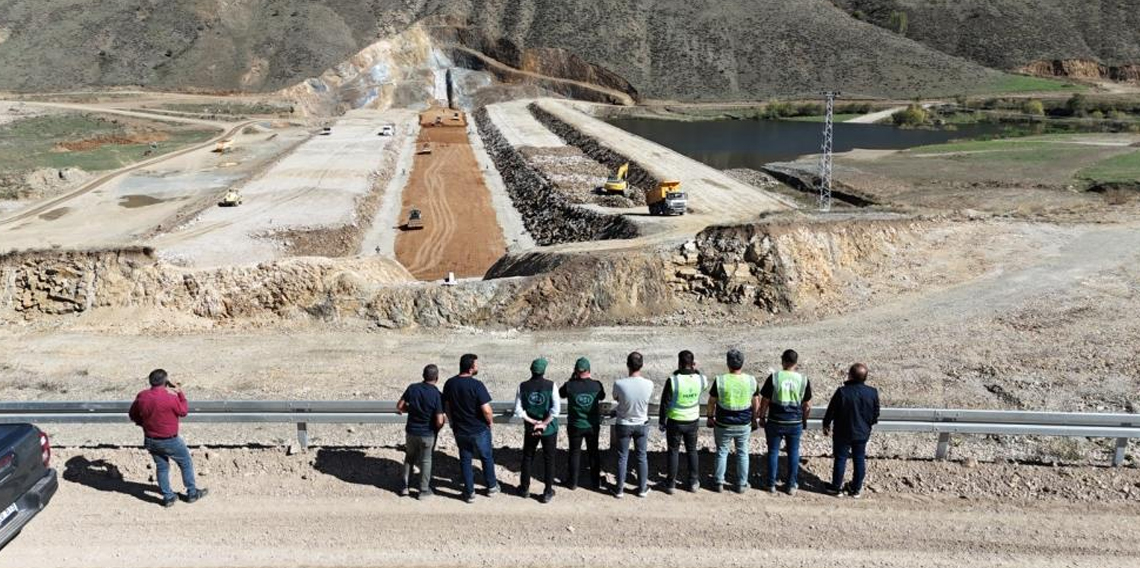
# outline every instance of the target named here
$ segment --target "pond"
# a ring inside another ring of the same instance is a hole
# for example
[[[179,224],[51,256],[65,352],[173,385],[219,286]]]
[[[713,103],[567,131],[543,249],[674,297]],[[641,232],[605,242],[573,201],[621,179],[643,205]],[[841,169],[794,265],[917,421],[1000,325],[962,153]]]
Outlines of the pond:
[[[819,153],[822,137],[823,123],[771,120],[724,120],[687,122],[657,119],[630,118],[610,120],[612,125],[660,144],[718,169],[745,168],[757,169],[767,163],[792,160],[798,156]],[[998,124],[972,124],[958,126],[956,130],[903,129],[885,125],[836,123],[834,131],[834,152],[843,152],[855,149],[901,149],[1002,133],[1005,127]]]

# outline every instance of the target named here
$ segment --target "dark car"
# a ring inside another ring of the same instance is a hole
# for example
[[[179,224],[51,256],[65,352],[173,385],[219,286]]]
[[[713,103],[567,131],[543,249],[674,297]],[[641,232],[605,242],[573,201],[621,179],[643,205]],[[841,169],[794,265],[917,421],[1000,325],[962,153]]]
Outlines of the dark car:
[[[31,424],[0,424],[0,549],[5,546],[46,506],[58,488],[57,472],[50,468],[51,449],[47,435]]]

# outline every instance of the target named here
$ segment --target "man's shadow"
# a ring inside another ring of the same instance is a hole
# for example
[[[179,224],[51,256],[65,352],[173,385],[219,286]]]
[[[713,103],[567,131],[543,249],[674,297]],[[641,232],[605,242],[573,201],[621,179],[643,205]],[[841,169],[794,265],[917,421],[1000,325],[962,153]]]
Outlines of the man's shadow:
[[[83,456],[74,456],[65,463],[63,475],[64,480],[86,486],[101,491],[120,493],[132,496],[147,503],[162,504],[163,500],[156,485],[145,484],[124,480],[122,474],[117,466],[105,460],[100,459],[92,461]]]

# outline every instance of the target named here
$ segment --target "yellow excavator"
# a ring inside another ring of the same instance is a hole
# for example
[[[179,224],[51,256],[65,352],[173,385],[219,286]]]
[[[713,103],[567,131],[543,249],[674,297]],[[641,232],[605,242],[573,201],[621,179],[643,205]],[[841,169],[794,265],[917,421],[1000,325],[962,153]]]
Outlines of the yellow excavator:
[[[619,167],[612,176],[609,177],[603,186],[603,192],[606,194],[617,194],[626,195],[628,188],[628,184],[627,177],[630,163],[626,162]]]

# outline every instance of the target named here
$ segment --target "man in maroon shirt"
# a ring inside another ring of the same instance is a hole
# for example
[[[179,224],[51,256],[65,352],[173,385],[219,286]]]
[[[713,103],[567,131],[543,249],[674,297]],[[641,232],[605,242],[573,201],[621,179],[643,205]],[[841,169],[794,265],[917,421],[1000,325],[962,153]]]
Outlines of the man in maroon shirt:
[[[163,507],[172,507],[178,499],[169,483],[169,462],[172,458],[180,469],[186,490],[186,502],[193,503],[207,494],[207,489],[196,487],[193,466],[190,453],[185,443],[178,434],[179,419],[188,415],[188,404],[184,393],[178,385],[169,381],[167,372],[159,368],[151,372],[148,379],[150,388],[139,393],[128,412],[132,421],[144,429],[144,445],[156,463],[156,476],[163,498]]]

